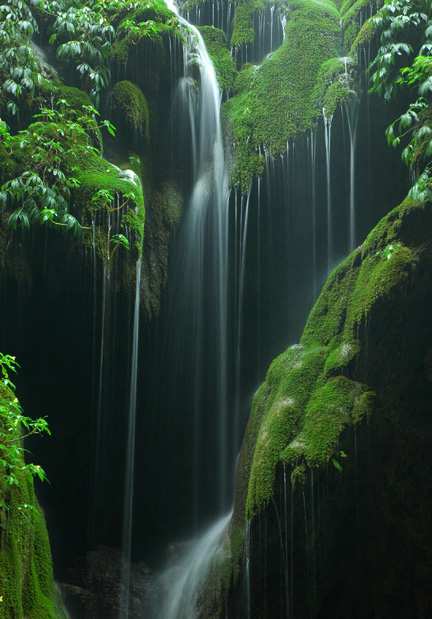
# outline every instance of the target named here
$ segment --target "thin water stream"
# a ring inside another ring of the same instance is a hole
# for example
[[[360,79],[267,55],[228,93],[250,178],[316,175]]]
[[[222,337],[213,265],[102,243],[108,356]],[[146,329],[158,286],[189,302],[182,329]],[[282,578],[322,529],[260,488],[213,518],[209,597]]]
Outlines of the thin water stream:
[[[222,517],[203,534],[189,544],[185,552],[177,564],[169,568],[164,572],[161,578],[162,586],[167,590],[168,594],[159,615],[159,619],[194,619],[200,591],[213,562],[220,548],[223,535],[230,521],[232,512]]]

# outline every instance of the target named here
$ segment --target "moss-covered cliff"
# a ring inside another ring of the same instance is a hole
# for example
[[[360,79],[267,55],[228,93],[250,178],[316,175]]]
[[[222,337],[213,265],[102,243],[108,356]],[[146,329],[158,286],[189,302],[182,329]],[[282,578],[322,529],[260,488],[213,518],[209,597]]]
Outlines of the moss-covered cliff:
[[[239,558],[249,551],[251,578],[261,593],[252,594],[252,617],[260,617],[273,596],[280,599],[267,616],[275,617],[288,608],[298,616],[328,617],[346,607],[343,616],[364,616],[373,609],[383,608],[380,616],[405,616],[411,590],[416,590],[416,604],[431,608],[424,571],[430,560],[428,549],[430,536],[425,518],[430,497],[429,477],[432,461],[428,438],[432,429],[430,416],[432,328],[431,299],[432,235],[432,207],[407,200],[387,215],[360,246],[333,272],[310,315],[299,345],[292,346],[271,364],[265,381],[255,396],[237,468],[236,496],[230,536],[225,543],[226,556],[218,567],[222,590],[232,583],[228,595],[233,612],[241,612],[245,575]],[[400,535],[402,566],[415,561],[417,565],[403,594],[400,590],[402,573],[392,566],[394,550],[390,535]],[[249,520],[254,532],[252,551],[237,541]],[[391,615],[390,595],[398,596],[403,610]],[[220,589],[209,586],[210,609],[220,594]],[[294,567],[284,563],[284,553],[295,553]],[[351,570],[352,552],[358,553],[360,566]],[[370,585],[372,598],[364,601],[362,591]],[[339,586],[341,599],[337,604],[330,600]],[[330,518],[345,522],[343,534]],[[378,558],[370,539],[374,538],[382,555]],[[277,580],[277,569],[291,582]],[[423,487],[425,496],[420,499],[416,488]],[[267,534],[262,533],[263,520],[268,522]],[[404,461],[411,471],[400,472]],[[295,598],[287,603],[281,599],[284,595]],[[384,561],[387,566],[384,575],[380,573]]]
[[[65,619],[65,614],[59,592],[54,588],[52,563],[50,547],[44,516],[35,496],[33,484],[33,474],[43,478],[44,474],[40,466],[25,463],[21,428],[25,428],[26,434],[38,433],[46,427],[43,419],[33,421],[24,416],[11,386],[8,367],[12,369],[15,364],[13,358],[1,355],[1,367],[3,376],[0,382],[0,588],[0,616],[5,619]]]

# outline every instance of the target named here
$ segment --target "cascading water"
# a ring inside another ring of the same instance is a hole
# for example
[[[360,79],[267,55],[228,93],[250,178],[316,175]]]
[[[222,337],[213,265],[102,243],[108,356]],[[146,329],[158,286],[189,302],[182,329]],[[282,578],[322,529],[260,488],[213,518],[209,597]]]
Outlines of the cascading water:
[[[358,120],[358,99],[348,100],[345,106],[346,117],[348,125],[350,146],[350,165],[349,188],[349,251],[353,251],[356,245],[355,196],[355,158]]]
[[[218,500],[220,513],[227,509],[229,501],[227,483],[229,467],[227,445],[227,276],[228,186],[221,132],[220,113],[221,94],[214,69],[199,31],[180,16],[174,2],[167,2],[167,6],[175,13],[184,29],[186,41],[184,53],[184,76],[180,81],[180,98],[184,103],[189,119],[191,131],[193,167],[193,188],[187,209],[178,249],[179,265],[175,277],[177,290],[182,298],[181,302],[186,314],[191,314],[186,321],[189,329],[182,326],[180,337],[187,337],[187,345],[193,347],[194,379],[194,449],[198,450],[200,419],[202,408],[202,369],[204,349],[208,343],[203,334],[208,320],[205,296],[210,292],[212,299],[211,343],[216,355],[214,379],[216,383],[218,453]],[[199,93],[194,78],[194,69],[198,65],[199,72]],[[199,473],[199,455],[195,453],[195,478]],[[194,494],[198,495],[199,481],[195,479]],[[175,313],[178,299],[176,294],[172,309]],[[211,244],[209,253],[207,245],[208,238]]]
[[[168,589],[169,593],[159,615],[159,619],[195,619],[199,594],[214,560],[220,548],[224,533],[229,523],[232,513],[230,512],[215,523],[212,527],[196,540],[190,543],[184,555],[179,563],[165,571],[162,577],[163,585]]]
[[[327,213],[327,265],[328,273],[330,274],[332,259],[332,215],[331,192],[331,178],[330,174],[331,148],[331,130],[332,118],[325,115],[325,110],[323,110],[325,144],[326,162],[326,181]]]
[[[220,120],[221,97],[214,69],[199,31],[180,16],[176,7],[171,1],[166,4],[176,15],[185,34],[183,76],[180,80],[176,97],[190,126],[193,168],[193,187],[178,240],[173,279],[175,283],[167,315],[182,316],[181,325],[172,328],[167,338],[167,348],[171,353],[174,348],[180,357],[192,350],[191,363],[192,367],[193,471],[194,520],[196,528],[200,517],[199,502],[201,466],[200,437],[205,398],[206,364],[210,363],[216,403],[217,471],[215,482],[217,493],[217,507],[220,513],[226,510],[231,499],[231,490],[228,484],[232,458],[228,448],[227,403],[227,368],[228,324],[227,314],[228,276],[227,272],[228,234],[228,187]],[[184,618],[190,619],[194,616],[197,591],[204,578],[213,554],[217,550],[219,539],[231,516],[224,516],[201,538],[190,547],[178,566],[167,570],[162,580],[169,584],[169,591],[160,616],[164,619]],[[209,363],[207,350],[210,346],[213,353]],[[197,67],[199,71],[199,84],[194,80]]]
[[[132,339],[132,351],[128,419],[124,499],[123,527],[122,536],[122,548],[124,560],[122,567],[120,594],[120,619],[129,619],[129,594],[131,550],[134,473],[135,449],[136,411],[137,394],[138,360],[139,326],[140,304],[141,260],[136,261],[136,284]]]

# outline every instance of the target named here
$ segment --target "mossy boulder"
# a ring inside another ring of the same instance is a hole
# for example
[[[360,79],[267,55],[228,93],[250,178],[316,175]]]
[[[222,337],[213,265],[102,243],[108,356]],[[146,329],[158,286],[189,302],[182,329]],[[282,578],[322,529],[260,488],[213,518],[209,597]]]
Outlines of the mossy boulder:
[[[140,89],[130,81],[121,81],[116,84],[112,90],[110,99],[113,122],[118,128],[126,132],[128,138],[132,139],[133,142],[137,142],[141,138],[148,147],[150,140],[150,136],[149,113],[146,98]]]
[[[338,609],[348,607],[346,616],[350,616],[357,595],[362,599],[351,555],[341,555],[340,545],[359,543],[355,532],[356,488],[367,474],[371,496],[365,497],[365,508],[356,514],[363,527],[375,517],[377,527],[384,527],[375,543],[382,548],[383,563],[394,551],[394,544],[388,543],[387,531],[401,524],[408,554],[418,534],[423,549],[429,529],[423,525],[428,506],[420,501],[418,519],[409,509],[419,500],[412,488],[411,477],[396,463],[409,458],[415,479],[425,479],[432,467],[429,438],[418,442],[422,427],[432,432],[432,422],[430,418],[432,327],[430,308],[432,297],[432,204],[421,205],[408,199],[380,221],[364,242],[331,275],[309,317],[299,344],[291,347],[274,361],[254,399],[237,467],[235,502],[230,532],[253,525],[255,530],[249,557],[253,600],[251,617],[260,617],[271,595],[282,600],[279,566],[281,543],[293,549],[295,569],[295,616],[333,617]],[[209,593],[208,616],[220,618],[223,605],[214,600],[224,600],[234,617],[241,607],[241,572],[245,546],[237,544],[237,558],[230,557],[228,564],[238,564],[228,578],[221,571],[217,595]],[[401,573],[391,567],[392,574],[385,583],[380,582],[382,567],[375,572],[376,555],[368,540],[362,554],[381,585],[372,586],[375,602],[384,604]],[[316,555],[316,597],[313,602],[313,613],[307,605],[312,548],[322,548]],[[336,606],[328,600],[330,588],[340,581],[353,588]],[[397,517],[391,514],[398,500],[407,500],[408,511]],[[412,574],[423,599],[428,591],[422,575]],[[383,467],[388,480],[382,484],[379,469],[368,470],[368,459]],[[328,563],[332,552],[338,559],[330,571]],[[368,568],[364,567],[362,579],[369,583]],[[263,586],[269,592],[267,598],[257,590]],[[426,550],[419,561],[430,561]],[[377,445],[377,453],[371,453],[371,441]],[[398,435],[396,444],[388,433]],[[343,522],[343,533],[338,528],[339,521]],[[264,560],[269,572],[263,574]],[[263,538],[263,521],[267,524]],[[373,533],[365,528],[366,537]]]
[[[227,40],[224,32],[212,26],[204,26],[199,29],[205,43],[209,55],[214,65],[220,89],[223,91],[230,91],[233,87],[237,72],[234,60],[230,55],[227,46]]]
[[[165,179],[151,195],[147,211],[146,233],[143,251],[143,269],[141,281],[141,298],[142,306],[145,316],[149,319],[158,315],[160,306],[161,295],[167,279],[170,234],[179,221],[182,213],[183,199],[176,183],[171,179]]]
[[[357,90],[357,80],[358,64],[351,58],[341,58],[337,57],[324,62],[320,69],[313,95],[314,102],[317,113],[321,112],[327,118],[332,118],[337,108],[344,104],[350,99],[357,99],[358,95]]]
[[[309,317],[299,346],[291,347],[272,364],[266,378],[265,387],[259,391],[253,409],[262,413],[250,475],[246,512],[249,518],[261,509],[272,497],[277,463],[284,462],[294,466],[304,461],[311,467],[326,465],[334,455],[341,433],[347,426],[359,423],[372,411],[375,394],[362,377],[349,369],[358,366],[363,367],[366,351],[363,334],[368,323],[394,298],[404,293],[415,279],[419,260],[427,261],[426,251],[431,245],[430,235],[420,225],[421,220],[425,223],[431,219],[431,206],[424,207],[408,200],[383,219],[367,238],[364,244],[353,252],[335,271],[329,279]],[[255,426],[257,420],[251,419],[250,423]]]
[[[384,4],[384,0],[345,0],[342,5],[340,10],[342,17],[343,38],[344,48],[344,53],[348,53],[359,35],[360,31],[367,20]],[[365,29],[362,35],[367,35]],[[370,31],[370,24],[366,30]]]

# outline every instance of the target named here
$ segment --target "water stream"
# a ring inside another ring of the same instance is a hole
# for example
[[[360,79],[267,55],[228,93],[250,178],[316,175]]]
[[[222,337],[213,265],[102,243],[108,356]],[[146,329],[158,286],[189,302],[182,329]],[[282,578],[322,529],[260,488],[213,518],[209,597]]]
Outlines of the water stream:
[[[140,308],[141,260],[136,261],[136,290],[135,295],[132,340],[131,370],[130,385],[128,419],[126,461],[124,495],[124,504],[122,542],[122,549],[124,560],[122,567],[121,584],[120,619],[127,619],[129,615],[130,562],[131,558],[132,522],[133,504],[134,473],[135,451],[136,413],[137,391],[138,365],[139,322]]]
[[[189,544],[187,549],[178,563],[165,571],[161,578],[162,584],[168,593],[164,604],[159,615],[159,619],[192,619],[196,618],[197,605],[199,601],[199,596],[210,568],[221,546],[221,541],[231,518],[231,512],[217,521],[205,533]]]

